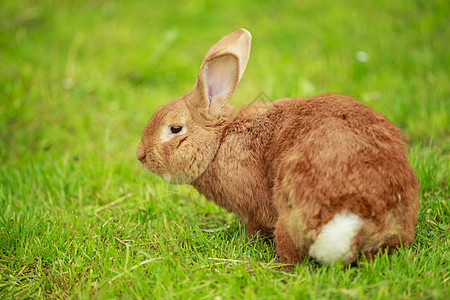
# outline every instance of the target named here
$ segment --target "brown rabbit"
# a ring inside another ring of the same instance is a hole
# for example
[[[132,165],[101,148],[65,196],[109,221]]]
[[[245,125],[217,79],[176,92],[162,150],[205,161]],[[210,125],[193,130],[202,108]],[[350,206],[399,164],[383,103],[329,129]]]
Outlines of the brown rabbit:
[[[300,263],[307,254],[322,263],[330,264],[339,261],[346,264],[354,262],[361,252],[370,257],[380,249],[409,244],[414,239],[418,208],[418,183],[414,172],[409,164],[400,131],[380,113],[348,96],[329,94],[308,98],[279,99],[269,104],[250,105],[234,114],[227,102],[234,94],[248,62],[251,42],[251,34],[242,28],[225,36],[209,50],[203,60],[196,83],[191,91],[159,108],[144,129],[136,156],[146,169],[173,183],[190,184],[209,199],[237,215],[245,226],[247,238],[257,234],[274,237],[277,251],[282,263]]]

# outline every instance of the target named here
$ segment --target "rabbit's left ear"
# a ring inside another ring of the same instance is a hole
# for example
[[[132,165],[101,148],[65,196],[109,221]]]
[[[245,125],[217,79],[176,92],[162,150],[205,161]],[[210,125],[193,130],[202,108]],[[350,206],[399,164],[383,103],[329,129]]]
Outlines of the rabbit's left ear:
[[[222,108],[226,103],[234,94],[238,84],[245,70],[249,57],[251,45],[251,35],[246,29],[239,29],[225,36],[214,45],[210,49],[205,56],[199,71],[197,82],[197,94],[195,106],[199,108],[206,108],[209,114],[213,116],[219,114]]]

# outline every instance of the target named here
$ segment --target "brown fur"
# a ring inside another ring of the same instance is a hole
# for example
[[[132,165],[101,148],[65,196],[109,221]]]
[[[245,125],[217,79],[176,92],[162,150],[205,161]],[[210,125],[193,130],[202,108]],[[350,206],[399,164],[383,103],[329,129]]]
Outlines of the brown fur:
[[[247,238],[257,233],[267,236],[274,235],[278,254],[283,263],[298,263],[303,259],[323,228],[336,214],[345,210],[362,218],[364,223],[352,244],[353,257],[343,263],[352,263],[362,251],[370,256],[381,248],[394,247],[412,242],[417,218],[419,186],[414,173],[408,162],[400,131],[381,114],[348,96],[329,94],[308,98],[281,99],[266,105],[261,104],[243,108],[234,116],[226,103],[234,92],[248,60],[250,34],[244,30],[238,30],[226,36],[212,47],[205,57],[194,89],[183,97],[175,99],[158,110],[145,128],[137,153],[138,158],[147,169],[175,183],[189,183],[208,198],[237,215],[245,226]],[[184,125],[188,131],[184,134],[171,136],[170,140],[161,141],[161,132],[174,125]],[[217,97],[214,88],[220,92]],[[222,81],[228,82],[223,88]]]

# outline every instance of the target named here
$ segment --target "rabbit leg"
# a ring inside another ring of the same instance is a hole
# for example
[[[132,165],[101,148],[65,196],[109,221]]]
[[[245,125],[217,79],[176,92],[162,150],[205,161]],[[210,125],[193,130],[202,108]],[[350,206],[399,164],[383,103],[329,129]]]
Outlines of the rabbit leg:
[[[258,222],[253,220],[248,220],[248,221],[244,223],[245,229],[245,241],[247,242],[252,239],[253,239],[257,236],[261,237],[265,240],[271,239],[273,236],[273,230],[262,225]]]
[[[282,218],[280,218],[277,223],[274,235],[276,246],[276,251],[280,258],[280,262],[284,264],[296,264],[302,262],[307,253],[306,247],[298,247],[294,242],[288,230],[289,227],[285,224],[285,220]],[[285,267],[288,269],[290,267]]]
[[[406,207],[398,207],[387,212],[381,225],[373,222],[366,222],[358,236],[357,245],[368,261],[376,256],[378,252],[387,250],[388,254],[391,254],[394,249],[403,245],[407,245],[413,242],[415,235],[414,227],[417,219],[417,201],[413,201],[412,204]]]

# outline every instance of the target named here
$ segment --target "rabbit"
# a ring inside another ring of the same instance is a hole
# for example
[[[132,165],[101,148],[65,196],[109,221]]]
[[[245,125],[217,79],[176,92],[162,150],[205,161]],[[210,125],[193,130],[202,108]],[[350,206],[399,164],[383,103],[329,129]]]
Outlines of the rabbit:
[[[307,256],[322,264],[350,264],[362,257],[371,259],[381,249],[390,249],[413,242],[418,214],[419,186],[415,173],[409,163],[400,130],[381,114],[349,96],[334,94],[326,94],[308,98],[284,98],[268,103],[250,105],[235,112],[228,102],[235,92],[248,63],[252,36],[246,29],[240,29],[226,35],[210,48],[203,59],[195,85],[187,94],[160,107],[153,115],[143,131],[137,150],[137,158],[146,169],[175,184],[190,184],[208,199],[229,211],[235,213],[245,227],[245,238],[250,239],[256,235],[273,238],[280,263],[293,266],[303,261]]]

